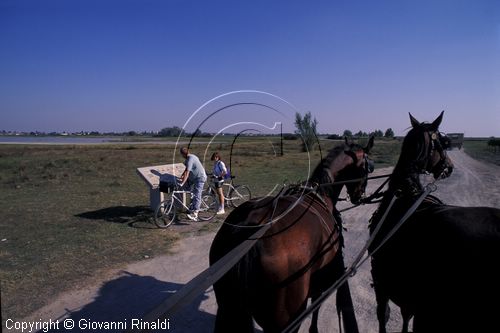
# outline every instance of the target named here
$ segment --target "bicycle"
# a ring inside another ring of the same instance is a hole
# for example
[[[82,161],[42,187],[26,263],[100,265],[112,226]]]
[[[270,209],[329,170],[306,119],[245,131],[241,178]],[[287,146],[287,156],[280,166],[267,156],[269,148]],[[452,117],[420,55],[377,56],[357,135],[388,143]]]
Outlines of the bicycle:
[[[251,191],[247,185],[234,185],[234,180],[235,176],[231,175],[229,182],[224,182],[223,185],[224,189],[223,189],[225,204],[228,206],[235,208],[242,204],[242,203],[251,199]],[[214,183],[216,179],[212,174],[212,182],[207,182],[208,186],[207,193],[216,196],[216,192]]]
[[[155,210],[154,217],[154,222],[157,227],[162,228],[168,228],[175,220],[182,209],[189,210],[189,207],[185,205],[181,198],[186,194],[189,194],[192,200],[193,196],[192,191],[181,189],[177,185],[171,190],[165,192],[169,197],[161,202]],[[204,191],[202,194],[200,209],[198,212],[198,220],[203,221],[208,221],[214,218],[216,214],[217,202],[214,194]]]

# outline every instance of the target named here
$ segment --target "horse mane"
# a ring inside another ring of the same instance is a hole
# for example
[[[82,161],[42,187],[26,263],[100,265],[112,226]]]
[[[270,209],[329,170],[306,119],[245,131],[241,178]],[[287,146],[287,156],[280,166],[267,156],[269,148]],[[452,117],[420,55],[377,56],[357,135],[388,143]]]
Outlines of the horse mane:
[[[399,161],[398,162],[418,163],[422,160],[427,158],[425,149],[425,145],[422,145],[418,137],[420,135],[426,132],[433,131],[433,124],[425,122],[421,122],[417,127],[411,127],[404,139],[402,145]],[[413,155],[417,157],[410,160],[408,160],[409,155]]]
[[[336,158],[346,150],[350,148],[347,144],[340,144],[329,151],[326,157],[323,158],[318,164],[313,171],[311,176],[308,181],[309,183],[314,184],[322,184],[334,181],[330,178],[330,176],[327,170]]]
[[[369,229],[372,231],[387,208],[392,198],[392,194],[399,190],[403,190],[403,192],[416,193],[423,188],[418,170],[418,165],[427,158],[427,153],[425,145],[421,138],[424,132],[431,131],[432,123],[422,122],[418,126],[410,128],[402,143],[400,155],[392,174],[387,194],[383,198],[381,203],[378,208],[372,216],[369,223]],[[437,197],[429,195],[421,206],[432,205],[443,205],[442,201]],[[407,202],[408,207],[417,197],[410,196]]]
[[[406,186],[413,186],[416,188],[421,188],[421,184],[418,171],[420,163],[424,163],[428,157],[425,144],[420,137],[424,133],[432,130],[430,123],[423,122],[416,127],[411,127],[404,139],[401,148],[400,156],[394,168],[389,187],[392,190],[397,190],[401,185]]]

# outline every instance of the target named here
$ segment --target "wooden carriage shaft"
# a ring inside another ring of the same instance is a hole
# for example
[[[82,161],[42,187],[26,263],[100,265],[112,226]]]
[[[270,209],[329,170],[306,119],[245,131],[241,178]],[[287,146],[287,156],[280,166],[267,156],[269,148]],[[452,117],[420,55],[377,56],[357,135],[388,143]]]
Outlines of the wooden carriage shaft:
[[[143,321],[148,322],[152,322],[158,319],[165,319],[174,314],[184,306],[191,302],[217,281],[233,267],[252,247],[265,233],[273,225],[270,223],[264,225],[248,239],[236,247],[219,260],[213,265],[201,273],[190,281],[174,294],[163,302],[150,312],[143,317]],[[145,332],[149,330],[140,330],[134,329],[127,332]]]

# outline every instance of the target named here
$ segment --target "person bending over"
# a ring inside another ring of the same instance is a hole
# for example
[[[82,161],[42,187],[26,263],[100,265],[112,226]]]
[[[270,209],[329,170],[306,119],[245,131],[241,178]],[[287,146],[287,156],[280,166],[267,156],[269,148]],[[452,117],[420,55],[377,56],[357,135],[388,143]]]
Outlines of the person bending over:
[[[182,147],[180,150],[180,154],[184,157],[185,161],[184,160],[185,169],[180,178],[180,185],[184,186],[187,182],[191,189],[193,196],[193,198],[190,205],[190,209],[187,215],[189,219],[196,221],[198,220],[198,212],[200,208],[201,202],[202,191],[207,178],[205,170],[202,164],[199,159],[196,155],[190,153],[188,148]]]

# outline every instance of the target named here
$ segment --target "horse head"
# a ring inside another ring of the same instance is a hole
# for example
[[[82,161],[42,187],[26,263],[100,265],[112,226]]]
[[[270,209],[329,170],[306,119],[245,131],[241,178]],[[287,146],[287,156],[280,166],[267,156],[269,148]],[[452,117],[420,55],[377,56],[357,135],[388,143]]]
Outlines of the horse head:
[[[428,173],[433,174],[435,179],[448,177],[453,172],[453,164],[446,153],[446,149],[450,147],[450,141],[445,134],[439,132],[439,126],[443,118],[444,110],[432,123],[421,123],[410,114],[410,119],[412,128],[408,133],[403,142],[402,151],[402,157],[404,153],[406,161],[410,162],[411,171],[420,174]]]
[[[360,180],[358,181],[345,183],[351,202],[355,204],[360,202],[361,198],[364,196],[367,184],[368,175],[374,171],[374,162],[370,159],[368,155],[374,144],[374,137],[371,136],[366,146],[364,147],[346,140],[346,145],[347,149],[343,152],[352,158],[353,163],[340,171],[337,178],[338,181],[349,180]]]
[[[374,138],[371,137],[366,147],[364,147],[346,140],[345,144],[333,148],[329,153],[316,168],[312,176],[309,180],[310,183],[316,183],[321,185],[321,192],[332,200],[335,205],[343,185],[346,185],[351,202],[356,203],[362,198],[365,192],[368,174],[373,171],[373,161],[368,158],[368,154],[373,145]]]

